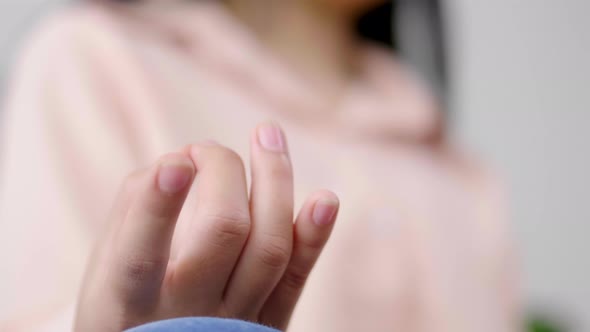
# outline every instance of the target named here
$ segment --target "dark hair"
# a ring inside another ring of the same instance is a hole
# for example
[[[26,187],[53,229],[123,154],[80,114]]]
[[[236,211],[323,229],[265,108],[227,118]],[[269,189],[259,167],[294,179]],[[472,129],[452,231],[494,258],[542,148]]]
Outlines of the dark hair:
[[[396,50],[408,63],[414,66],[416,70],[432,87],[440,101],[441,107],[444,111],[448,111],[449,97],[448,99],[449,85],[447,54],[442,7],[440,3],[443,0],[392,0],[370,11],[360,18],[357,25],[357,30],[361,36]],[[137,2],[141,0],[108,0],[120,2]]]
[[[439,0],[394,0],[378,7],[363,16],[358,22],[358,31],[365,38],[393,48],[410,64],[414,66],[417,71],[426,81],[430,83],[441,103],[442,107],[445,111],[448,107],[449,78],[447,68],[447,52],[445,40],[443,11]]]

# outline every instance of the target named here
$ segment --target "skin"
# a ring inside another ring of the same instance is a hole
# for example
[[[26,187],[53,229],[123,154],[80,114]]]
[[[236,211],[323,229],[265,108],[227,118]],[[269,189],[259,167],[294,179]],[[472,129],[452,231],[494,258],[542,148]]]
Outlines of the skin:
[[[226,0],[227,7],[249,30],[255,33],[262,44],[272,51],[285,63],[302,77],[327,99],[339,99],[342,88],[355,78],[358,61],[358,51],[362,48],[355,31],[356,19],[370,9],[387,1],[383,0]]]
[[[79,300],[75,325],[75,331],[117,331],[162,319],[187,316],[208,316],[237,318],[285,329],[308,276],[330,235],[339,205],[337,197],[332,193],[324,190],[312,193],[293,222],[293,179],[291,165],[284,135],[273,124],[261,124],[251,139],[252,184],[249,199],[242,160],[236,153],[216,143],[197,144],[163,157],[150,168],[136,172],[127,178],[114,205],[109,228],[97,245],[93,258],[89,264]],[[329,98],[338,99],[340,88],[354,78],[358,43],[353,27],[357,16],[384,0],[226,0],[227,6],[266,46]],[[274,138],[275,145],[265,147],[260,137]],[[177,223],[190,225],[183,232],[173,233]],[[276,135],[260,135],[263,128],[271,128]]]
[[[98,242],[93,257],[88,266],[78,305],[75,326],[75,331],[119,331],[153,321],[184,316],[210,316],[242,319],[285,329],[308,276],[330,235],[340,203],[334,193],[322,190],[310,195],[293,221],[293,175],[285,136],[277,125],[267,123],[259,125],[251,139],[251,156],[252,182],[249,198],[243,162],[236,153],[214,142],[191,145],[182,151],[164,156],[149,168],[135,172],[126,179],[113,207],[108,229]],[[187,222],[191,227],[180,235],[174,233],[176,223]],[[180,245],[171,255],[172,238]]]

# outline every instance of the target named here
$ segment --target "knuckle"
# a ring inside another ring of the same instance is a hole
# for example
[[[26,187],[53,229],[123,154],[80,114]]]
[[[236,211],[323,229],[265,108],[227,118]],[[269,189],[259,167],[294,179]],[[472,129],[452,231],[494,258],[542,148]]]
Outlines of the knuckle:
[[[214,148],[215,150],[215,157],[217,162],[228,165],[236,165],[243,168],[244,164],[242,158],[234,151],[228,148],[220,146],[218,146]]]
[[[224,246],[237,240],[242,240],[246,238],[250,231],[250,221],[249,214],[239,211],[235,212],[227,212],[214,214],[207,217],[210,222],[215,243]]]
[[[234,165],[241,166],[243,169],[244,164],[242,159],[239,154],[231,149],[221,145],[216,145],[200,144],[198,145],[194,145],[189,148],[191,155],[195,160],[204,159],[214,164],[221,164]]]
[[[288,288],[294,290],[298,290],[303,288],[309,276],[310,272],[309,270],[297,269],[292,268],[287,271],[284,275],[282,279],[282,283]]]
[[[133,284],[138,284],[148,282],[153,282],[159,280],[162,276],[166,268],[167,260],[163,259],[152,259],[130,258],[124,260],[121,271],[126,280],[131,282]]]
[[[260,246],[258,256],[261,262],[268,267],[272,269],[281,269],[285,267],[290,260],[291,252],[291,247],[288,241],[280,237],[276,236],[267,241]]]

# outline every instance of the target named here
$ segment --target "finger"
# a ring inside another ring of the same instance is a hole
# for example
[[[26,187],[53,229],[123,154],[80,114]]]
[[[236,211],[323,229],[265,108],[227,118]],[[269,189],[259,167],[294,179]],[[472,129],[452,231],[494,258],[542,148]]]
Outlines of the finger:
[[[301,293],[308,277],[331,233],[339,207],[339,201],[335,194],[328,191],[320,191],[310,196],[302,208],[297,218],[295,225],[293,252],[286,270],[280,281],[266,302],[259,318],[262,323],[284,330]]]
[[[146,172],[140,183],[122,224],[115,238],[114,251],[115,270],[112,276],[117,294],[125,303],[142,306],[151,303],[155,303],[154,298],[158,296],[161,283],[165,274],[169,256],[171,239],[176,222],[195,172],[195,168],[191,159],[184,154],[177,153],[163,157],[153,168]]]
[[[99,264],[95,264],[94,262],[103,260],[103,257],[110,255],[113,248],[112,244],[126,216],[135,193],[137,192],[142,178],[146,176],[146,170],[139,170],[126,177],[117,194],[109,215],[108,222],[95,239],[96,243],[88,265],[87,266],[86,276],[96,276],[95,270],[101,267]]]
[[[149,169],[140,169],[128,175],[123,182],[118,192],[112,208],[109,219],[109,223],[105,229],[106,233],[110,240],[115,237],[123,223],[131,205],[140,189],[142,181],[148,174]],[[110,242],[105,244],[110,246]]]
[[[188,216],[190,224],[183,235],[184,242],[175,260],[172,284],[180,299],[196,311],[200,309],[198,299],[210,299],[202,303],[209,307],[214,298],[221,301],[224,289],[246,241],[250,227],[250,220],[246,179],[243,163],[240,157],[234,152],[213,142],[192,146],[191,155],[198,170],[192,190],[189,196],[190,205],[183,217]]]
[[[269,123],[260,125],[253,136],[251,146],[251,161],[252,181],[250,207],[250,211],[252,219],[252,228],[245,248],[233,274],[225,295],[225,304],[240,317],[251,318],[257,314],[268,296],[282,275],[291,255],[293,231],[293,176],[285,138],[281,130],[278,126]]]

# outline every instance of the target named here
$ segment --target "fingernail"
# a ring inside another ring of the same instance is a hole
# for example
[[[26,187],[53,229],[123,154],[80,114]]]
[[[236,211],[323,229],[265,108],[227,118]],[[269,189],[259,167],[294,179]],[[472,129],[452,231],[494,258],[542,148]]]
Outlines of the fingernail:
[[[270,123],[266,123],[268,124],[263,124],[258,127],[257,132],[258,140],[261,146],[265,149],[272,152],[286,152],[286,145],[283,133],[281,129],[277,125]]]
[[[158,177],[158,186],[161,191],[168,194],[176,194],[182,191],[187,187],[193,176],[194,170],[194,165],[188,158],[185,160],[180,160],[164,162],[160,167]]]
[[[314,209],[312,214],[312,218],[315,224],[321,226],[329,225],[333,223],[335,219],[339,204],[338,200],[330,199],[322,199],[315,204]]]

